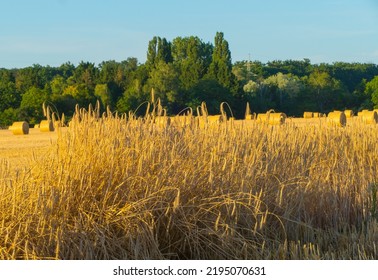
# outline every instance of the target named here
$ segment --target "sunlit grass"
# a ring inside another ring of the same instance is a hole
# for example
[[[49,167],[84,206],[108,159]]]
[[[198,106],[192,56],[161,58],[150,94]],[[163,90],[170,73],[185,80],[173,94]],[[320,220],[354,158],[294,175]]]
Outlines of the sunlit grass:
[[[68,131],[58,130],[58,141],[51,143],[49,152],[28,164],[24,170],[13,174],[7,161],[0,162],[0,259],[377,259],[378,227],[376,213],[376,196],[378,148],[377,125],[365,125],[355,122],[342,128],[328,126],[320,120],[315,125],[303,125],[289,120],[282,126],[261,125],[252,121],[216,124],[199,129],[194,124],[182,129],[174,126],[160,127],[148,121],[109,116],[100,119],[83,111],[73,120]]]

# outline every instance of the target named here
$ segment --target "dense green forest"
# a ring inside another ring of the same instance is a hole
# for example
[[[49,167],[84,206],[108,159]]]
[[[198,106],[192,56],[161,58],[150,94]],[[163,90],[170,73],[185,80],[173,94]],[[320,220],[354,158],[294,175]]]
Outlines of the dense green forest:
[[[65,63],[58,67],[42,66],[37,64],[21,69],[8,69],[0,68],[0,127],[4,127],[17,120],[25,120],[32,124],[37,123],[43,118],[42,103],[46,101],[68,117],[72,115],[76,104],[87,106],[99,100],[103,108],[107,106],[122,113],[135,110],[142,102],[149,100],[152,87],[170,115],[176,114],[186,107],[196,107],[205,100],[210,114],[219,113],[219,106],[222,101],[227,101],[231,106],[236,117],[243,117],[247,101],[253,112],[264,112],[271,108],[291,116],[300,116],[306,111],[328,112],[335,109],[351,109],[356,110],[378,108],[378,65],[370,64],[337,62],[330,64],[311,64],[309,59],[297,60],[275,61],[264,63],[257,61],[240,61],[233,63],[228,43],[223,33],[217,32],[213,43],[206,43],[197,37],[178,37],[169,42],[165,38],[153,37],[147,47],[146,63],[139,63],[136,58],[128,58],[120,63],[113,60],[101,62],[97,67],[94,63],[82,61],[76,66],[69,62]]]

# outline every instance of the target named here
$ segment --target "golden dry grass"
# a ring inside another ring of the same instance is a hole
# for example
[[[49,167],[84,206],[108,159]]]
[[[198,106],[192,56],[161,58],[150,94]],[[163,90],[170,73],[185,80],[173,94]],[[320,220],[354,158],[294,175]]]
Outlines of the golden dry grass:
[[[190,126],[178,129],[174,124],[163,128],[150,121],[121,118],[108,115],[100,119],[82,111],[74,120],[66,132],[57,129],[58,140],[50,145],[51,149],[43,158],[37,158],[18,173],[10,175],[9,163],[0,163],[0,259],[378,259],[377,245],[378,240],[377,187],[378,134],[376,125],[365,125],[357,121],[348,122],[346,127],[328,127],[322,117],[310,126],[288,119],[283,126],[273,126],[252,121],[225,122],[207,127]]]
[[[41,133],[39,128],[29,128],[29,135],[13,135],[11,131],[7,130],[0,130],[0,161],[2,162],[6,161],[12,165],[12,169],[22,169],[34,163],[36,158],[42,157],[48,153],[50,148],[52,144],[56,143],[57,137],[57,133]],[[61,131],[65,131],[64,127]]]

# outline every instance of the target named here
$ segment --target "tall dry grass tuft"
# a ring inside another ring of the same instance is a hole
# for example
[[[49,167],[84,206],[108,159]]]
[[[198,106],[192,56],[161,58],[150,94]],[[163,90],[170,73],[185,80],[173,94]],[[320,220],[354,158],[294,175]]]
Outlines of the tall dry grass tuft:
[[[377,182],[378,138],[377,127],[355,124],[359,128],[348,126],[343,128],[324,126],[297,127],[289,123],[281,126],[271,126],[254,123],[245,128],[243,121],[232,126],[225,122],[202,129],[198,126],[177,127],[173,125],[160,129],[151,121],[113,114],[109,111],[100,118],[96,112],[78,108],[67,133],[58,128],[59,137],[57,143],[43,160],[32,162],[28,170],[10,176],[8,163],[0,163],[0,213],[2,223],[0,227],[0,259],[377,259],[378,228],[371,185]]]

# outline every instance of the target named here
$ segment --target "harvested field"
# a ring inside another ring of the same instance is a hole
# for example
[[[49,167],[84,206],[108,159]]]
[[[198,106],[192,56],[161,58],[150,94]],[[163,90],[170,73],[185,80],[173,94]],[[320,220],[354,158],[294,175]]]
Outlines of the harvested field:
[[[306,124],[303,120],[288,119],[283,125],[262,124],[254,121],[235,121],[200,127],[192,125],[180,128],[174,125],[160,126],[152,121],[138,120],[115,116],[104,116],[100,119],[82,110],[72,121],[71,127],[49,134],[30,131],[29,137],[12,135],[9,131],[1,131],[2,161],[0,165],[0,215],[3,222],[0,227],[0,259],[377,259],[378,227],[377,178],[378,146],[378,125],[367,125],[355,118],[344,127],[327,126],[323,117]],[[24,167],[15,173],[9,170],[7,160]],[[28,153],[20,153],[21,143],[28,143]]]
[[[25,135],[13,135],[10,130],[0,130],[0,161],[7,160],[11,165],[13,169],[18,169],[22,168],[31,163],[34,159],[42,157],[46,155],[51,147],[52,144],[56,143],[57,138],[58,134],[53,132],[49,133],[42,133],[39,128],[29,128],[29,134]]]

